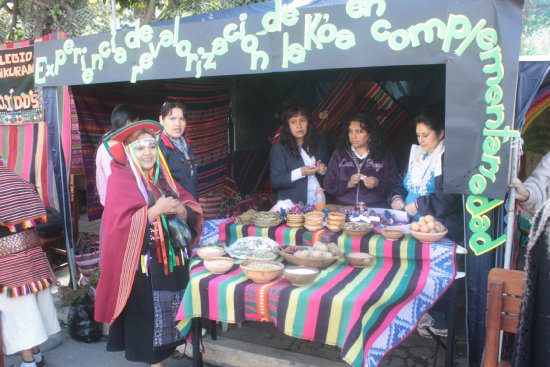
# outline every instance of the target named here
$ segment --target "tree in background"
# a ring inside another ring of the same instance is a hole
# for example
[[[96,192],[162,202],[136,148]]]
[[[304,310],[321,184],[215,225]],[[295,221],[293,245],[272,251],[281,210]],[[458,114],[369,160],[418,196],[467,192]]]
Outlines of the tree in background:
[[[123,28],[133,25],[138,18],[141,24],[147,24],[158,21],[172,19],[178,16],[185,16],[262,2],[265,0],[0,0],[0,42],[6,42],[37,38],[60,29],[64,30],[70,37],[81,36],[103,32],[110,30],[112,19],[112,2],[115,1],[116,28]]]

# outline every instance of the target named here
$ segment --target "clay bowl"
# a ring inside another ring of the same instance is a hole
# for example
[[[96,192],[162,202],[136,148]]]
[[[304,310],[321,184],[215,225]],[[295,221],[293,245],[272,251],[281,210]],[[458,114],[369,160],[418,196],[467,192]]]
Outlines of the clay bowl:
[[[427,233],[416,231],[412,231],[411,229],[411,233],[414,238],[421,242],[430,243],[436,242],[443,238],[448,232],[448,230],[443,231],[445,232],[431,233]]]
[[[197,254],[201,259],[205,260],[209,258],[215,257],[219,257],[223,256],[225,252],[223,248],[215,246],[208,246],[206,247],[201,247],[197,250]]]
[[[402,238],[404,234],[404,230],[405,229],[399,228],[386,227],[381,230],[382,237],[383,235],[387,240],[396,241]]]
[[[204,260],[204,265],[211,273],[218,274],[223,274],[232,268],[233,264],[233,259],[226,257],[212,257]]]
[[[366,223],[345,222],[342,226],[342,228],[345,234],[352,237],[362,237],[370,232],[374,228],[372,224]]]
[[[267,262],[275,260],[277,257],[277,255],[269,251],[256,251],[246,255],[246,257],[248,261]]]
[[[346,259],[349,263],[351,265],[357,268],[363,268],[371,264],[374,259],[374,255],[366,253],[354,252],[350,253],[345,254]]]
[[[284,271],[284,275],[291,284],[295,286],[306,286],[312,283],[317,277],[319,273],[318,269],[313,267],[297,266],[287,266]]]
[[[266,283],[271,281],[278,277],[284,268],[283,264],[275,262],[255,262],[247,261],[241,264],[241,268],[247,277],[251,280],[257,283]]]

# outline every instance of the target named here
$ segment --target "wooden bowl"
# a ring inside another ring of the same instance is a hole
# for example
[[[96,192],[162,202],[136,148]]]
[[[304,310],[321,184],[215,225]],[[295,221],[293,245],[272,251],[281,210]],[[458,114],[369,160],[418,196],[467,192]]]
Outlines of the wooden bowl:
[[[388,240],[394,241],[398,240],[402,238],[404,234],[404,229],[400,228],[399,228],[386,227],[381,230],[382,237],[383,236]]]
[[[256,251],[246,255],[246,259],[251,262],[253,261],[262,262],[267,262],[275,260],[277,257],[277,255],[269,251]]]
[[[223,256],[225,252],[223,248],[215,246],[205,246],[207,247],[202,247],[198,248],[197,253],[197,254],[201,259],[205,260],[209,258],[215,257],[219,257]]]
[[[291,284],[295,286],[306,286],[312,283],[317,277],[319,273],[318,269],[313,267],[297,266],[287,266],[284,271],[284,275]]]
[[[306,258],[287,253],[282,250],[282,246],[277,247],[277,252],[288,262],[296,265],[300,265],[310,267],[325,267],[331,264],[340,257],[332,255],[332,257],[319,259],[315,258]],[[293,248],[298,248],[299,250],[304,249],[308,249],[312,247],[308,246],[293,246]]]
[[[374,255],[366,253],[356,252],[354,252],[345,254],[347,260],[350,264],[351,265],[357,268],[363,268],[371,264],[374,259]]]
[[[251,280],[257,283],[266,283],[271,281],[278,277],[284,268],[283,264],[275,262],[253,262],[247,261],[241,264],[241,268],[247,277]]]
[[[352,237],[362,237],[370,232],[374,228],[372,224],[367,223],[351,222],[347,222],[342,225],[342,228],[345,234]]]
[[[211,273],[218,274],[223,274],[232,268],[233,264],[232,258],[226,257],[212,257],[204,260],[204,265]]]
[[[413,237],[422,242],[429,243],[437,242],[438,241],[447,235],[448,231],[448,230],[443,231],[445,232],[431,233],[427,233],[416,231],[412,231],[411,229],[411,233]]]

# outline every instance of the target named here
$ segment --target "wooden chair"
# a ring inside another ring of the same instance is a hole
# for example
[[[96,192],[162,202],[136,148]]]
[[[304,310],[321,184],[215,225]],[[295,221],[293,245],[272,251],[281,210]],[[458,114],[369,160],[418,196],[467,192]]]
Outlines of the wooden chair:
[[[486,336],[484,360],[484,367],[497,367],[510,366],[509,362],[499,361],[500,331],[517,334],[518,318],[523,291],[525,272],[516,270],[507,270],[498,268],[494,268],[489,271],[488,282],[487,309],[486,318]]]

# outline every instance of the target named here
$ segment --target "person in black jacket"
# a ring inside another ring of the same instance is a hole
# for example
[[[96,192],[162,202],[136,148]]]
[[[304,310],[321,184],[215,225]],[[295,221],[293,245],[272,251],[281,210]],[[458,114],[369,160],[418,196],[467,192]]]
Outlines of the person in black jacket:
[[[457,194],[448,194],[443,192],[443,156],[445,148],[444,141],[444,123],[442,118],[432,111],[426,111],[419,114],[415,119],[417,139],[420,145],[412,145],[409,160],[408,169],[403,181],[396,184],[392,190],[391,205],[393,209],[403,209],[415,219],[420,216],[431,215],[444,224],[449,231],[447,236],[455,242],[464,242],[462,198]]]
[[[187,123],[187,106],[177,100],[167,100],[162,106],[160,112],[159,120],[164,129],[159,142],[159,146],[175,181],[177,182],[196,199],[198,199],[198,189],[197,168],[193,146],[184,136]]]
[[[316,190],[321,187],[323,177],[326,172],[326,163],[328,159],[328,153],[325,140],[317,135],[309,114],[305,106],[298,104],[291,104],[284,109],[281,118],[282,122],[280,136],[280,140],[272,145],[270,152],[270,174],[271,186],[277,193],[277,200],[289,199],[295,203],[303,202],[314,205]]]

